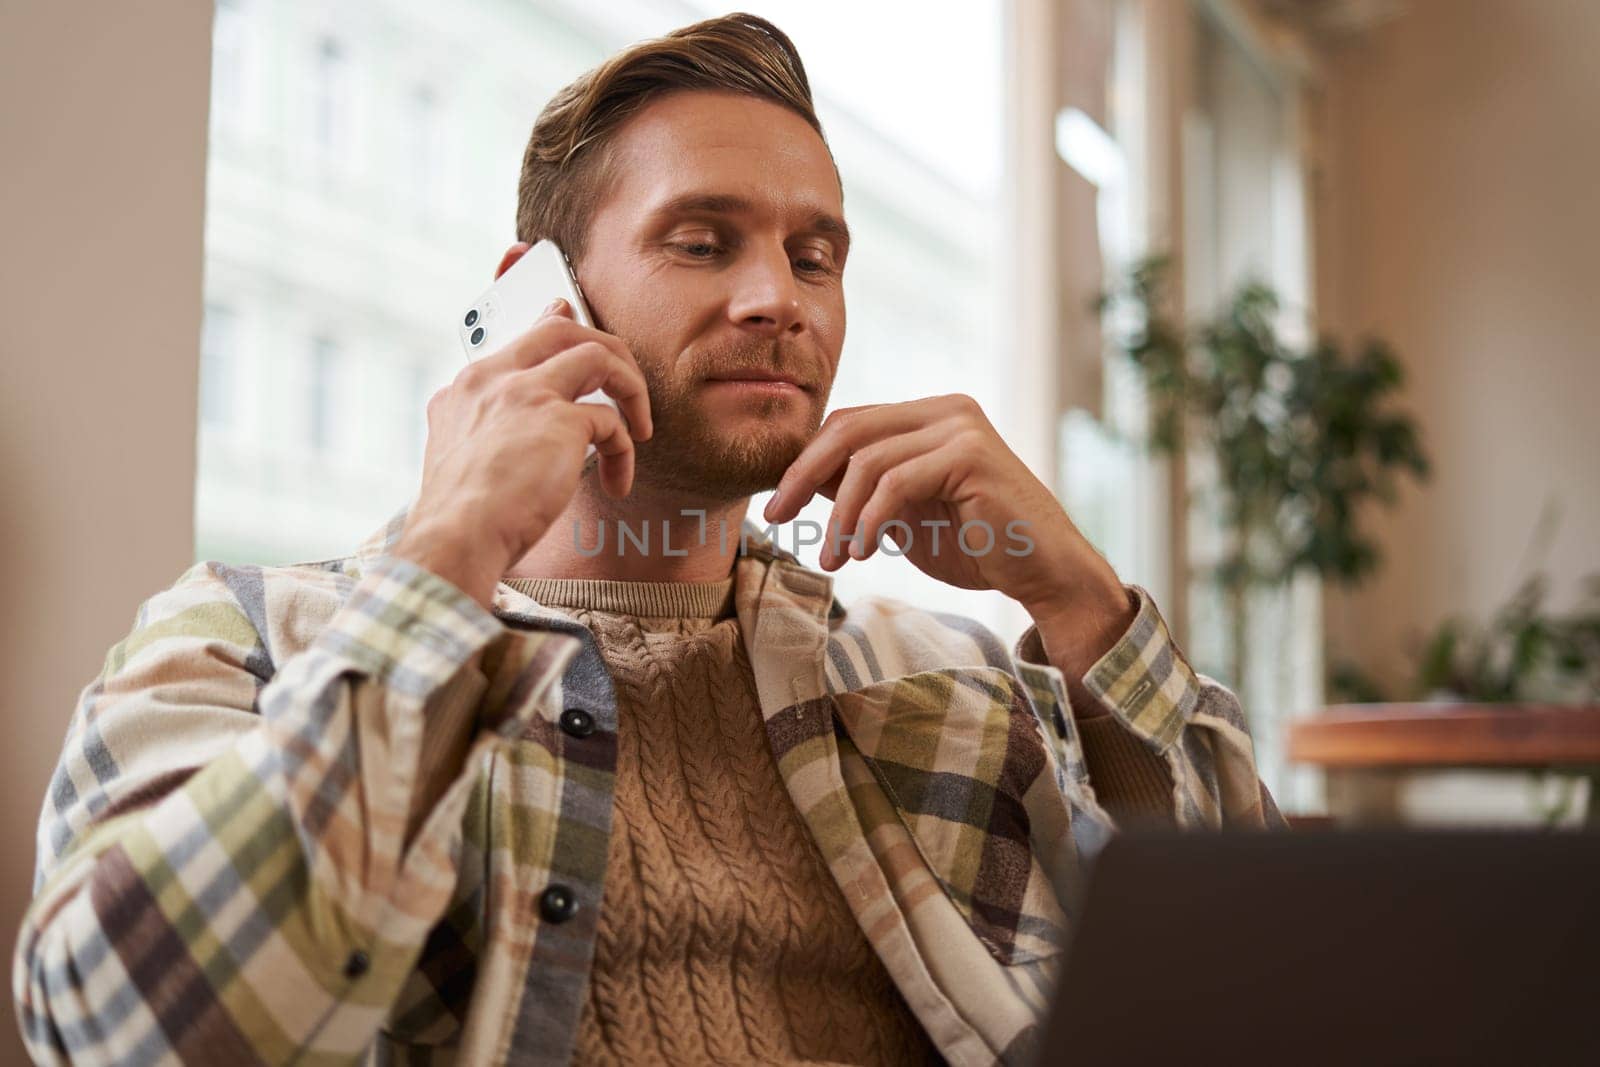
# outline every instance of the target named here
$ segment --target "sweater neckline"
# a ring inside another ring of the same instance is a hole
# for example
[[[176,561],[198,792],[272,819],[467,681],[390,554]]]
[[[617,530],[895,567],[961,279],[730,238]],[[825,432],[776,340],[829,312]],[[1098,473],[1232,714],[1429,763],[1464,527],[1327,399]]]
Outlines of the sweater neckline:
[[[504,584],[548,607],[585,609],[640,617],[719,618],[734,612],[734,576],[710,582],[630,581],[600,579],[510,578],[502,580]]]

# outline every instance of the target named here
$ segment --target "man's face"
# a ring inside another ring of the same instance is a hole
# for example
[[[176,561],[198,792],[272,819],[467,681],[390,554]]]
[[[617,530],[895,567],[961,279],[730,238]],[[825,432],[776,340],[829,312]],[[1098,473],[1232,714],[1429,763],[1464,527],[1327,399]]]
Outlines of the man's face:
[[[775,103],[730,93],[685,90],[656,99],[619,129],[614,142],[613,183],[593,218],[578,276],[599,327],[621,338],[636,356],[648,385],[655,434],[636,448],[636,485],[713,501],[735,500],[772,487],[818,429],[838,365],[846,326],[842,276],[849,238],[843,228],[842,192],[825,143],[801,117]]]

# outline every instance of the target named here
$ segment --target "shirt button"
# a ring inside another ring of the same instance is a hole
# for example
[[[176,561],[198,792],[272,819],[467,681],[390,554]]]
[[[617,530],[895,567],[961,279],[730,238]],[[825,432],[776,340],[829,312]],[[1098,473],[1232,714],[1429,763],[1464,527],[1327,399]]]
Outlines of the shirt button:
[[[564,732],[576,738],[585,738],[593,733],[595,726],[594,717],[588,712],[579,708],[567,708],[560,717],[560,725]]]
[[[370,966],[370,961],[366,953],[356,949],[350,954],[345,963],[343,970],[344,976],[349,979],[356,979],[366,974]]]
[[[558,884],[551,884],[540,895],[540,911],[544,919],[552,923],[562,923],[572,918],[579,909],[575,894],[569,887]]]

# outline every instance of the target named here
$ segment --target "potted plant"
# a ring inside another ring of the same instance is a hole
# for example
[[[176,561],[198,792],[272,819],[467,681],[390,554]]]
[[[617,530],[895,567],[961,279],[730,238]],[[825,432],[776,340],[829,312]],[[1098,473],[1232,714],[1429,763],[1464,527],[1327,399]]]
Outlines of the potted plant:
[[[1159,256],[1140,261],[1100,299],[1098,306],[1114,342],[1140,372],[1152,413],[1147,444],[1158,453],[1203,448],[1214,458],[1216,503],[1226,534],[1226,550],[1212,571],[1228,606],[1232,684],[1239,686],[1247,675],[1249,593],[1256,587],[1279,587],[1306,570],[1326,582],[1354,584],[1380,565],[1380,549],[1357,525],[1361,510],[1370,500],[1392,502],[1400,477],[1426,478],[1430,469],[1414,420],[1392,406],[1404,379],[1401,365],[1384,343],[1370,340],[1349,354],[1328,337],[1301,348],[1288,342],[1279,328],[1281,302],[1272,289],[1258,282],[1242,285],[1217,317],[1191,325],[1176,319],[1166,293],[1170,262]]]
[[[1413,419],[1393,407],[1403,381],[1401,365],[1383,342],[1370,339],[1349,353],[1327,337],[1297,347],[1279,329],[1281,303],[1271,288],[1254,283],[1241,286],[1216,317],[1188,325],[1172,313],[1166,282],[1171,265],[1159,256],[1137,263],[1098,303],[1112,339],[1140,373],[1152,412],[1147,444],[1158,453],[1202,449],[1214,462],[1214,513],[1220,516],[1227,547],[1211,574],[1223,593],[1231,632],[1229,681],[1238,687],[1247,676],[1248,622],[1252,590],[1281,588],[1297,573],[1309,572],[1326,583],[1350,585],[1371,574],[1382,562],[1378,546],[1359,529],[1358,518],[1370,501],[1392,502],[1400,478],[1426,479],[1430,468]],[[1486,623],[1447,619],[1419,646],[1416,679],[1404,703],[1384,703],[1387,694],[1354,666],[1340,663],[1330,674],[1327,688],[1351,702],[1293,722],[1288,733],[1288,758],[1321,765],[1356,818],[1398,818],[1396,780],[1421,768],[1470,767],[1590,774],[1590,819],[1600,818],[1600,576],[1590,579],[1585,597],[1572,612],[1557,615],[1544,608],[1548,582],[1536,573]],[[1541,807],[1546,822],[1561,817],[1573,794],[1564,787]]]

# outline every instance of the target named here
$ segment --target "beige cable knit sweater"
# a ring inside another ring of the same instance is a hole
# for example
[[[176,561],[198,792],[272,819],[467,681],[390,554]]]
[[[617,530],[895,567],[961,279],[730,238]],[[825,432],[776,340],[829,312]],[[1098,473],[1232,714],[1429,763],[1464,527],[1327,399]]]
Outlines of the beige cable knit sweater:
[[[574,1051],[574,1063],[915,1063],[942,1062],[859,928],[783,785],[769,748],[733,602],[731,578],[711,584],[522,579],[508,583],[543,604],[572,615],[594,633],[616,687],[619,724],[615,807],[594,967]]]

